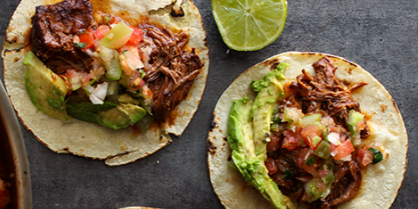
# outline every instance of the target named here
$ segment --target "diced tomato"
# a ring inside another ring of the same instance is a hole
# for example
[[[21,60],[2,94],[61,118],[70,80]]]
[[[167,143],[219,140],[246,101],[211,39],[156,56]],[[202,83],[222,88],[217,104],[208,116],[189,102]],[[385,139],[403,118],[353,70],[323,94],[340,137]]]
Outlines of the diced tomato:
[[[364,168],[365,167],[373,161],[373,156],[371,152],[365,149],[362,149],[358,150],[356,159],[360,166]]]
[[[95,42],[91,29],[89,28],[86,32],[80,35],[79,36],[80,42],[78,43],[86,43],[86,46],[81,50],[85,50],[92,47],[94,44],[94,40]]]
[[[313,151],[312,149],[308,148],[304,148],[302,149],[301,149],[296,158],[296,160],[298,164],[298,166],[314,176],[315,176],[316,172],[316,167],[318,166],[318,162],[316,161],[310,166],[306,165],[306,161],[311,157],[314,156]]]
[[[110,31],[110,27],[106,25],[100,25],[96,31],[94,32],[94,36],[95,38],[100,40],[101,39]]]
[[[150,88],[149,90],[148,88],[147,93],[148,98],[152,98],[152,92]]]
[[[306,126],[306,127],[302,129],[301,134],[306,143],[307,144],[312,148],[316,148],[319,143],[314,143],[312,140],[317,136],[321,137],[322,135],[322,131],[318,125],[316,124],[310,124]]]
[[[125,59],[121,60],[120,62],[122,69],[125,73],[125,74],[129,75],[133,75],[132,74],[134,71],[130,68],[127,60]]]
[[[118,49],[118,51],[120,54],[124,52],[125,51],[130,51],[128,50],[132,47],[126,45],[122,46],[122,47]]]
[[[337,150],[338,152],[334,157],[334,159],[338,160],[345,157],[350,154],[354,151],[353,144],[352,146],[351,140],[346,140],[346,141],[341,144],[342,145],[337,146]]]
[[[269,156],[265,162],[266,168],[268,169],[269,173],[269,175],[275,175],[273,174],[277,173],[277,167],[275,162],[273,158],[270,157]]]
[[[133,82],[133,86],[134,88],[138,88],[138,89],[143,87],[145,85],[144,80],[143,80],[140,78],[136,78]]]
[[[277,150],[281,147],[280,146],[281,135],[277,134],[272,134],[270,138],[270,142],[267,143],[267,150],[268,152],[272,152]]]
[[[359,121],[358,124],[360,130],[363,130],[364,128],[364,123],[365,125],[364,119],[363,121]]]
[[[131,26],[132,29],[134,30],[128,42],[127,41],[127,45],[131,45],[136,46],[143,40],[143,37],[142,30]]]
[[[122,21],[123,20],[119,17],[116,16],[112,18],[109,22],[109,24],[116,24]]]
[[[288,130],[287,129],[284,133],[285,137],[283,142],[282,147],[287,149],[289,150],[293,150],[299,146],[301,138],[302,138],[300,134],[297,134],[292,131]]]
[[[331,143],[331,152],[334,152],[336,150],[336,146],[335,145]]]

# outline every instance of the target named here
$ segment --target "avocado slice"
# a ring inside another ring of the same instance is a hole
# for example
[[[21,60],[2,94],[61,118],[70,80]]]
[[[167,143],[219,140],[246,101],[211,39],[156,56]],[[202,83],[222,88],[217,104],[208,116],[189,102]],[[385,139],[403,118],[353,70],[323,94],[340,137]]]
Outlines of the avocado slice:
[[[119,104],[117,107],[103,112],[99,112],[98,115],[101,119],[101,123],[100,124],[106,127],[114,129],[119,129],[124,128],[130,125],[133,125],[144,117],[147,113],[145,109],[137,105],[131,104]]]
[[[66,111],[65,104],[65,97],[68,91],[68,89],[65,81],[51,70],[45,66],[43,62],[37,58],[35,54],[31,52],[28,52],[24,59],[23,63],[27,68],[24,74],[25,76],[25,86],[27,90],[29,96],[32,102],[36,107],[49,116],[64,120],[68,120],[69,118]]]
[[[276,69],[270,72],[261,80],[252,82],[252,87],[254,83],[268,83],[264,87],[255,89],[256,91],[259,90],[252,107],[250,117],[252,117],[254,125],[254,135],[255,151],[257,156],[264,162],[266,159],[266,144],[270,141],[270,137],[271,117],[273,113],[274,109],[274,105],[279,98],[283,96],[283,87],[285,80],[284,71],[289,65],[285,63],[280,63],[276,68]]]
[[[246,97],[240,100],[234,101],[230,109],[227,125],[228,126],[227,133],[227,139],[229,143],[232,150],[232,158],[237,167],[247,182],[251,182],[255,170],[252,166],[260,163],[260,161],[256,158],[253,139],[252,121],[249,120],[249,116],[250,112],[253,102]]]
[[[252,101],[246,97],[240,100],[234,101],[230,109],[227,125],[228,126],[227,133],[227,139],[232,150],[232,158],[238,169],[244,177],[246,182],[253,184],[267,200],[269,200],[276,208],[285,209],[286,207],[284,197],[273,180],[268,175],[268,171],[264,164],[264,160],[262,160],[256,155],[255,146],[253,138],[253,122],[250,117],[252,111],[253,103]]]
[[[129,103],[125,104],[117,104],[105,101],[103,104],[99,105],[92,104],[91,102],[69,102],[66,107],[68,114],[72,117],[83,121],[95,123],[110,128],[115,129],[121,129],[134,124],[143,118],[146,114],[146,110],[143,108],[137,105]]]
[[[94,104],[89,101],[83,102],[71,102],[73,98],[70,98],[68,103],[66,104],[66,108],[68,115],[72,117],[80,120],[94,123],[99,124],[101,124],[101,118],[95,113],[102,111],[106,111],[117,107],[117,104],[105,101],[103,104],[97,105]]]

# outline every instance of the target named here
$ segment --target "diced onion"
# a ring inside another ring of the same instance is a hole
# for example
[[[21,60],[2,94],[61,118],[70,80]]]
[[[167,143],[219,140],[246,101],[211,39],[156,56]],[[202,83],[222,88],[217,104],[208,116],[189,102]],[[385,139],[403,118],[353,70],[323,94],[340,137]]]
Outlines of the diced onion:
[[[335,132],[330,132],[332,133],[328,134],[327,139],[328,137],[328,141],[335,145],[336,145],[336,146],[341,144],[340,140],[340,136],[339,134]]]
[[[102,84],[97,85],[97,86],[94,92],[93,92],[97,97],[98,98],[102,100],[104,100],[106,96],[108,85],[108,83],[107,82],[103,82]]]
[[[346,156],[340,159],[340,160],[345,161],[350,161],[352,157],[352,155],[350,154]]]
[[[103,104],[103,101],[99,99],[93,94],[91,94],[89,98],[93,104]]]
[[[95,88],[91,86],[87,86],[86,89],[87,90],[89,95],[93,93],[92,92],[96,89]]]
[[[89,48],[90,49],[87,49],[83,52],[87,53],[90,57],[99,57],[99,54],[98,53],[93,51]]]
[[[108,87],[108,83],[107,82],[103,82],[102,84],[97,85],[97,87],[95,89],[93,87],[89,86],[90,87],[94,89],[91,93],[89,97],[93,104],[103,104],[104,100],[106,96]]]
[[[138,56],[135,56],[132,52],[128,51],[125,54],[125,56],[127,60],[127,64],[129,65],[130,69],[134,70],[139,69],[144,67],[144,65]]]

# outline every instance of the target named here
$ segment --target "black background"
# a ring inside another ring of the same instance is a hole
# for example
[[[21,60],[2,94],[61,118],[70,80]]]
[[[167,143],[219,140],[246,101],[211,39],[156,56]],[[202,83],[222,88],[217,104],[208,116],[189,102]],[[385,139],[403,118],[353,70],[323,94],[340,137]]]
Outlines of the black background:
[[[408,167],[402,187],[392,208],[417,208],[418,165],[417,156],[417,119],[418,89],[417,84],[418,60],[418,1],[404,0],[399,1],[377,0],[360,1],[310,0],[289,0],[286,26],[280,38],[266,48],[253,52],[240,52],[229,50],[223,42],[213,18],[209,0],[196,0],[195,2],[201,13],[207,34],[207,44],[210,50],[210,65],[206,88],[199,108],[190,124],[181,137],[173,137],[173,143],[155,154],[131,164],[118,167],[107,167],[103,162],[65,154],[55,154],[36,140],[34,136],[21,125],[29,159],[33,196],[33,208],[116,208],[136,205],[169,208],[223,208],[212,189],[208,173],[206,141],[214,108],[218,99],[222,93],[235,78],[249,67],[273,55],[288,51],[307,51],[328,53],[338,55],[359,64],[379,80],[392,95],[403,116],[409,137]],[[3,40],[9,20],[20,0],[0,0],[0,39]]]

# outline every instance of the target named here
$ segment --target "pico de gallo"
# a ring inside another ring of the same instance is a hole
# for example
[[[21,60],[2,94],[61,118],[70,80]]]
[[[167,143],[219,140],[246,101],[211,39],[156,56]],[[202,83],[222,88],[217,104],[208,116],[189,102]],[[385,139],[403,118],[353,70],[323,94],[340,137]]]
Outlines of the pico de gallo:
[[[46,98],[49,105],[60,111],[66,110],[69,116],[115,129],[123,128],[135,124],[142,132],[154,121],[161,123],[165,122],[170,111],[186,98],[193,83],[202,68],[203,64],[193,48],[186,47],[190,37],[183,31],[173,31],[163,26],[146,21],[133,25],[117,16],[98,12],[93,14],[92,4],[87,0],[66,0],[53,5],[37,6],[35,15],[32,19],[31,41],[33,56],[39,58],[50,70],[58,76],[52,80],[61,80],[67,87],[60,88],[64,98],[56,99]],[[28,89],[32,102],[40,99],[31,95]]]
[[[301,75],[297,76],[296,81],[288,81],[284,87],[284,97],[277,101],[272,118],[270,142],[267,143],[268,158],[265,163],[271,177],[276,183],[284,194],[316,208],[329,208],[337,206],[354,198],[357,194],[360,188],[362,176],[360,171],[369,165],[378,163],[384,159],[382,153],[385,149],[380,143],[367,143],[367,138],[372,134],[367,122],[368,115],[361,111],[359,103],[354,100],[351,93],[368,84],[363,82],[347,85],[336,78],[334,74],[336,69],[332,60],[326,57],[313,64],[316,76],[311,76],[307,71],[303,70]]]

